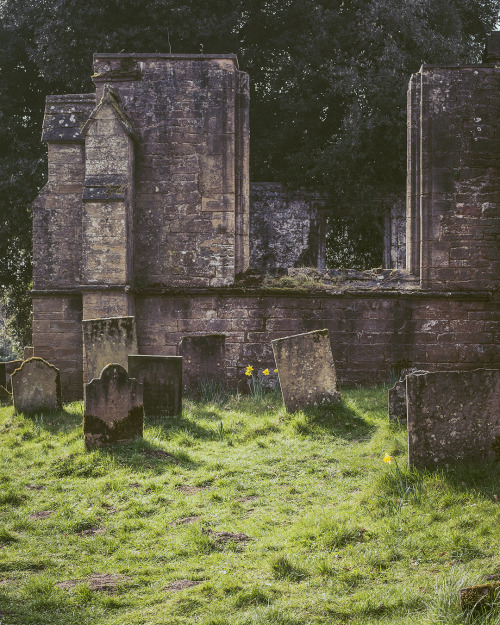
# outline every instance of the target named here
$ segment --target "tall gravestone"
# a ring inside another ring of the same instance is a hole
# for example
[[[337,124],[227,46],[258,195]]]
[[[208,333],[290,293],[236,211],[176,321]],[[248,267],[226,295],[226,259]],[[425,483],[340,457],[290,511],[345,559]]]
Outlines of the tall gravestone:
[[[225,334],[208,334],[210,335],[192,336],[186,336],[182,338],[180,345],[180,353],[183,358],[183,374],[184,388],[191,389],[196,389],[200,382],[211,380],[210,381],[226,384],[226,365]]]
[[[142,383],[144,388],[144,411],[146,415],[154,415],[175,416],[181,414],[182,410],[182,357],[173,356],[128,355],[128,367],[129,375]]]
[[[85,446],[89,448],[94,447],[100,447],[129,442],[143,435],[143,385],[135,379],[129,377],[125,368],[115,363],[107,366],[103,369],[100,378],[95,378],[89,383],[85,385],[83,429]]]
[[[337,379],[328,330],[324,329],[273,340],[272,345],[284,401],[286,409],[291,412],[324,403],[338,401],[340,397],[337,388]]]
[[[89,383],[93,378],[97,378],[105,366],[111,363],[119,363],[127,370],[128,364],[128,355],[137,353],[137,344],[135,318],[130,316],[83,320],[84,351],[85,359],[85,378]]]
[[[22,363],[20,367],[13,372],[11,377],[14,407],[17,412],[31,413],[62,409],[60,375],[59,369],[40,358],[34,357]]]
[[[453,371],[407,375],[408,449],[410,466],[419,468],[441,466],[448,462],[467,461],[500,460],[500,370],[477,369],[472,371]]]

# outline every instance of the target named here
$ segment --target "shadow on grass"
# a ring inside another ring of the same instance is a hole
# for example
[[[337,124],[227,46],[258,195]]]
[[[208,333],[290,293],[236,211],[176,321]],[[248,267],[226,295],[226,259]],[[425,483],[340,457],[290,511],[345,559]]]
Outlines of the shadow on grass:
[[[369,438],[371,434],[375,431],[375,427],[370,425],[351,408],[342,401],[327,404],[307,409],[303,411],[308,425],[313,426],[340,438],[351,441],[355,441]]]
[[[213,440],[214,436],[214,432],[213,428],[208,428],[201,425],[195,420],[182,415],[177,416],[170,416],[166,417],[150,416],[145,417],[145,423],[149,426],[159,428],[161,433],[165,438],[169,438],[177,432],[181,432],[186,433],[197,439]],[[208,411],[211,419],[214,419],[214,413]],[[200,414],[201,417],[206,418],[202,414]]]
[[[439,481],[443,482],[453,491],[457,493],[463,493],[467,491],[471,491],[489,501],[500,501],[500,462],[481,462],[479,458],[478,460],[462,461],[449,462],[445,468],[428,469],[422,470],[422,474]]]

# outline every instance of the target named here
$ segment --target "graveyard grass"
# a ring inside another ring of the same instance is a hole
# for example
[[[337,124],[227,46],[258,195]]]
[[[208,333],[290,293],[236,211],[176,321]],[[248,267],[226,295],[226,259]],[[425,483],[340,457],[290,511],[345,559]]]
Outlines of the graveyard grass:
[[[0,407],[0,622],[4,625],[187,625],[286,625],[329,624],[500,623],[500,612],[494,608],[478,617],[462,615],[458,603],[458,588],[482,581],[485,575],[500,571],[499,539],[500,507],[500,469],[496,466],[452,467],[438,472],[409,472],[406,467],[406,430],[388,423],[385,388],[342,389],[343,403],[287,415],[276,392],[255,397],[226,395],[219,389],[205,387],[202,401],[185,400],[182,417],[165,421],[147,418],[144,439],[107,451],[85,452],[81,428],[82,403],[67,404],[61,413],[30,417],[15,415],[11,406]],[[121,575],[107,591],[94,591],[87,583],[92,573]],[[230,540],[216,532],[246,534]],[[59,584],[74,580],[68,589]]]

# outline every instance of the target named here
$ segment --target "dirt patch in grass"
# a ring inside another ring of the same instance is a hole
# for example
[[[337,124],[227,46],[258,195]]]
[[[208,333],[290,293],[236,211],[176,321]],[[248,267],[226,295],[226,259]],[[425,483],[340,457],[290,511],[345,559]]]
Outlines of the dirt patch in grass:
[[[181,524],[190,524],[195,522],[201,517],[197,516],[188,516],[190,517],[185,517],[177,519],[169,523],[169,526],[173,526]]]
[[[131,488],[141,488],[142,486],[142,484],[135,482],[136,483],[131,483],[128,485],[130,489]]]
[[[254,495],[250,495],[248,496],[237,498],[237,501],[240,502],[254,501],[258,499],[258,496]]]
[[[176,487],[176,490],[188,494],[194,494],[202,490],[204,490],[209,487],[204,487],[185,485],[181,485]]]
[[[171,454],[162,450],[156,449],[158,450],[144,450],[143,455],[147,457],[157,458],[170,461],[175,464],[179,464],[179,461]]]
[[[202,532],[208,535],[213,539],[215,543],[221,544],[232,541],[239,542],[246,542],[251,540],[251,538],[245,534],[241,533],[223,532],[218,532],[208,529],[203,529]]]
[[[43,485],[26,485],[26,487],[28,490],[37,491],[44,490],[46,487]]]
[[[177,580],[167,585],[164,589],[169,592],[181,591],[182,590],[199,585],[202,582],[191,580],[183,579],[181,580]]]
[[[28,517],[32,520],[42,520],[48,518],[53,514],[56,512],[52,511],[48,510],[50,511],[39,511],[32,514]]]
[[[105,534],[106,530],[106,528],[91,528],[82,531],[78,533],[79,536],[84,537],[92,536],[101,535]]]
[[[92,591],[103,592],[113,592],[119,584],[131,580],[131,578],[127,576],[114,574],[93,574],[82,580],[68,580],[57,584],[58,587],[64,590],[69,590],[81,583],[86,583]]]

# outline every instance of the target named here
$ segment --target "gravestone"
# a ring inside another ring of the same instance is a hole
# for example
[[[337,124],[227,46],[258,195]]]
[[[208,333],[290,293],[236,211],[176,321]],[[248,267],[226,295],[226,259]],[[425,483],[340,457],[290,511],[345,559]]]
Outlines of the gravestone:
[[[12,386],[11,381],[11,376],[15,369],[19,368],[23,361],[19,360],[0,362],[0,401],[5,402],[10,401],[11,399]]]
[[[106,366],[102,371],[100,378],[95,378],[89,383],[85,385],[84,402],[84,417],[83,421],[84,441],[87,448],[100,447],[133,441],[137,437],[143,436],[143,385],[135,379],[129,377],[126,369],[119,364],[114,363]]]
[[[173,356],[128,355],[128,367],[129,375],[142,383],[143,387],[144,411],[146,415],[156,415],[175,416],[181,414],[182,408],[182,357]]]
[[[60,374],[58,369],[41,358],[34,357],[23,362],[20,367],[13,372],[11,376],[14,408],[17,412],[30,413],[61,409],[62,405],[61,396]]]
[[[226,381],[225,348],[225,334],[209,334],[211,335],[191,336],[186,336],[181,339],[180,346],[180,354],[183,358],[183,380],[185,389],[195,389],[201,381],[211,380],[225,385]]]
[[[459,460],[467,461],[500,460],[500,370],[477,369],[472,371],[450,371],[414,374],[408,375],[406,379],[407,392],[409,466],[419,468],[432,467]]]
[[[272,346],[286,410],[292,412],[319,404],[338,401],[340,397],[337,387],[337,379],[328,330],[324,329],[273,340]]]
[[[88,382],[98,377],[105,366],[111,363],[121,364],[126,370],[128,366],[128,354],[138,353],[137,345],[135,317],[129,316],[82,320],[83,330],[85,366],[84,379]]]
[[[388,390],[388,408],[389,420],[393,423],[405,425],[407,421],[406,390],[406,380],[400,380],[395,383],[393,387]]]

